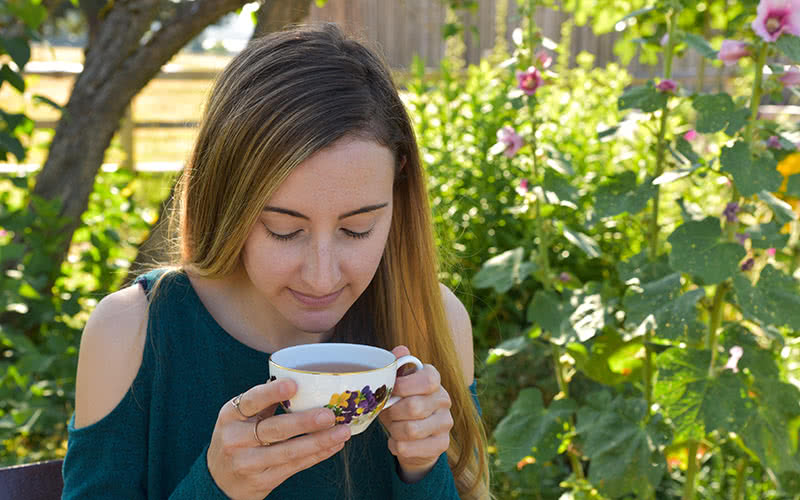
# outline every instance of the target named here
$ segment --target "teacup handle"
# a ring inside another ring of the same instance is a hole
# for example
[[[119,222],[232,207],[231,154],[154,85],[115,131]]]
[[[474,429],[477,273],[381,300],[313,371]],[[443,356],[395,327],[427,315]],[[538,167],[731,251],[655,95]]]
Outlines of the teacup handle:
[[[397,371],[403,366],[407,364],[414,364],[417,370],[423,370],[423,365],[419,359],[414,356],[410,355],[406,355],[401,357],[396,360],[397,365]],[[391,396],[382,409],[386,409],[390,407],[402,398],[397,396]]]

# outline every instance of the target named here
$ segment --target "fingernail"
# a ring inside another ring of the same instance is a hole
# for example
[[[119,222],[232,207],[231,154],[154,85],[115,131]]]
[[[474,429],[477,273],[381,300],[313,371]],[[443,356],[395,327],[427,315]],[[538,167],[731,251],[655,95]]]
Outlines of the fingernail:
[[[315,420],[318,425],[326,425],[330,426],[334,423],[333,420],[331,411],[322,411],[316,416]]]
[[[344,425],[340,425],[334,432],[334,435],[335,439],[342,440],[346,440],[350,435],[350,428]]]

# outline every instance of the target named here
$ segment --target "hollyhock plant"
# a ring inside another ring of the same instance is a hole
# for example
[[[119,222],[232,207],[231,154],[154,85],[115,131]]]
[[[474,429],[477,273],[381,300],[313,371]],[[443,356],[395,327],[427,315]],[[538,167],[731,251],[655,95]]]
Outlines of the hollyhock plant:
[[[761,0],[757,8],[757,16],[751,25],[754,32],[764,40],[768,42],[774,42],[785,32],[796,36],[800,36],[800,0]]]
[[[538,62],[542,68],[546,69],[550,67],[552,63],[552,57],[546,50],[542,49],[537,52],[535,56]]]
[[[726,206],[723,212],[723,216],[726,218],[727,222],[732,223],[737,222],[738,220],[737,214],[740,208],[738,203],[734,202],[729,202]]]
[[[537,67],[530,66],[525,72],[521,71],[517,72],[518,86],[526,95],[533,95],[539,87],[543,86],[543,79]]]
[[[698,134],[697,134],[696,130],[692,129],[688,130],[683,136],[683,137],[686,141],[690,142],[696,139]]]
[[[741,58],[749,55],[748,45],[744,42],[736,41],[737,40],[724,39],[718,54],[718,58],[723,61],[726,66],[734,65]]]
[[[655,87],[660,91],[666,93],[674,93],[678,86],[676,82],[670,79],[665,79],[660,82]]]
[[[529,183],[527,179],[524,179],[520,180],[519,184],[515,189],[516,192],[521,196],[525,196],[529,191]]]
[[[770,136],[766,142],[767,147],[771,149],[781,149],[782,147],[780,140],[777,136],[773,135],[771,136]]]
[[[778,79],[785,87],[792,87],[800,85],[800,69],[793,67],[781,75]]]
[[[510,126],[506,126],[497,131],[497,137],[498,141],[492,149],[492,152],[499,150],[503,152],[505,156],[512,158],[519,150],[523,144],[523,140],[521,136],[517,134],[515,130]]]

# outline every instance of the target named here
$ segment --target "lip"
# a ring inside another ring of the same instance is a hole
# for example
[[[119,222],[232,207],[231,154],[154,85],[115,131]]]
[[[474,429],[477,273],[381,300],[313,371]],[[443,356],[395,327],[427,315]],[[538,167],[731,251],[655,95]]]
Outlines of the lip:
[[[320,308],[328,306],[334,302],[339,297],[343,290],[343,288],[335,292],[324,296],[315,296],[307,295],[289,288],[289,290],[295,298],[297,300],[305,306],[316,308]]]

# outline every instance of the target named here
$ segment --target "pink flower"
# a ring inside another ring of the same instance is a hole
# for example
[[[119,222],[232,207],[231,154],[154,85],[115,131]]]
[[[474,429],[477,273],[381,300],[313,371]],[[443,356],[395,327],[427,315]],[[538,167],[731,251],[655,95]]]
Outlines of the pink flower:
[[[800,70],[794,67],[792,67],[777,79],[782,82],[785,87],[791,87],[800,85]]]
[[[674,93],[678,86],[676,82],[670,79],[665,79],[660,82],[656,87],[659,91],[666,93]]]
[[[565,272],[561,272],[559,275],[558,279],[563,283],[567,283],[571,280],[571,276],[569,273]]]
[[[742,347],[738,346],[734,346],[729,349],[730,356],[724,368],[725,369],[729,369],[735,372],[739,372],[738,365],[739,360],[743,357],[743,351]]]
[[[754,32],[764,40],[768,42],[775,42],[785,31],[796,36],[800,36],[800,0],[761,0],[757,8],[757,16],[751,25]]]
[[[775,256],[776,252],[776,248],[768,248],[766,253],[767,253],[768,256],[773,257]]]
[[[669,41],[669,34],[667,33],[665,33],[660,40],[660,45],[663,47],[667,46],[667,45]]]
[[[517,72],[518,86],[522,90],[528,95],[533,95],[537,89],[543,85],[543,79],[538,69],[532,66],[528,68],[528,70],[524,72]]]
[[[767,147],[771,149],[782,149],[782,146],[780,141],[778,137],[774,135],[771,135],[766,142]]]
[[[515,191],[521,196],[523,196],[528,193],[529,189],[529,184],[527,179],[522,179],[519,184],[517,188],[515,188]]]
[[[536,59],[545,70],[550,67],[552,63],[552,56],[545,50],[543,49],[538,51],[535,55]]]
[[[683,136],[683,138],[687,141],[691,142],[692,141],[698,136],[697,132],[693,129],[688,130]]]
[[[498,144],[501,144],[505,146],[503,153],[509,158],[515,155],[523,145],[523,140],[521,136],[517,134],[515,130],[510,126],[506,126],[497,131]]]
[[[750,54],[748,46],[745,42],[735,41],[737,40],[724,39],[718,54],[718,58],[723,61],[726,66],[729,66],[735,63],[740,59]]]
[[[8,232],[6,230],[2,229],[0,229],[0,238],[7,236]]]

